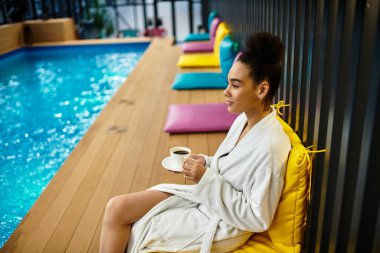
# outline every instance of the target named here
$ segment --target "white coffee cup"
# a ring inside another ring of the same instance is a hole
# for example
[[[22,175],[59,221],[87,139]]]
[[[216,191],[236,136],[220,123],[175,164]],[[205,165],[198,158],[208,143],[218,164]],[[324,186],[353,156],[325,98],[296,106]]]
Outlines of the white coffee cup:
[[[181,170],[182,170],[182,166],[185,159],[189,157],[190,157],[191,151],[192,150],[186,147],[182,147],[178,146],[179,147],[172,147],[170,150],[171,162],[173,167],[175,167],[172,169]]]

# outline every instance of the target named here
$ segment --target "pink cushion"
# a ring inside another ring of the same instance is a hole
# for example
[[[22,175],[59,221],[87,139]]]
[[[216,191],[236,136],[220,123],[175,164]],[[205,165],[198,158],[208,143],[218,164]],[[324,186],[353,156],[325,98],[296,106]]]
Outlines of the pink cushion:
[[[182,49],[184,53],[207,52],[213,52],[214,43],[210,41],[206,42],[188,42],[184,44],[183,43]]]
[[[211,40],[213,44],[215,39],[216,33],[216,31],[219,25],[222,21],[220,18],[216,17],[212,22],[211,24],[210,31],[210,40]]]
[[[164,130],[165,132],[174,133],[208,132],[224,131],[228,131],[234,121],[238,115],[229,113],[227,109],[227,105],[223,103],[213,103],[211,104],[184,104],[170,105]]]
[[[216,18],[212,21],[211,25],[210,34],[210,40],[205,42],[188,42],[184,43],[182,47],[182,51],[185,53],[207,52],[213,52],[214,48],[215,37],[218,26],[221,22],[221,18]]]

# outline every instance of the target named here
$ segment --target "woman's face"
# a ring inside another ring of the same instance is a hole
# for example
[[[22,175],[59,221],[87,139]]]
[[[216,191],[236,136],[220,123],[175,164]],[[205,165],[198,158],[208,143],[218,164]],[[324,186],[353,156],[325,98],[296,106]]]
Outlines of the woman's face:
[[[224,92],[226,99],[226,103],[228,106],[228,110],[230,113],[234,113],[238,114],[244,112],[253,112],[258,109],[263,105],[262,101],[266,94],[269,87],[267,82],[264,82],[258,85],[254,83],[254,82],[250,76],[250,70],[248,66],[241,62],[237,60],[233,65],[230,70],[228,76],[228,85]]]

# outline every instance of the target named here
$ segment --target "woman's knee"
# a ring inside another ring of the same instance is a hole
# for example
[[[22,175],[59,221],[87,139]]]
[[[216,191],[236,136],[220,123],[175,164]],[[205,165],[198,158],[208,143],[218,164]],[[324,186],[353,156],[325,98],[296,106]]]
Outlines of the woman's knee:
[[[104,219],[107,223],[115,225],[117,224],[120,225],[127,225],[131,223],[128,218],[128,212],[130,212],[131,205],[129,204],[129,200],[128,196],[117,196],[112,198],[111,198],[106,205]]]

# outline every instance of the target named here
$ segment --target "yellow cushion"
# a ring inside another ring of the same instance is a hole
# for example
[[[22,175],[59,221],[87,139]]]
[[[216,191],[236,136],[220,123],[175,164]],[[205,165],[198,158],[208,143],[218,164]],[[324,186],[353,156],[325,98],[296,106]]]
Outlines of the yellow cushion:
[[[215,39],[214,44],[214,48],[213,52],[219,59],[220,45],[222,41],[226,35],[230,34],[230,30],[228,28],[225,22],[221,22],[218,26],[218,27],[216,31]]]
[[[220,62],[219,57],[218,57],[213,53],[206,53],[202,54],[200,53],[198,54],[187,54],[181,55],[177,64],[180,67],[218,67],[220,66]]]
[[[291,253],[301,252],[302,248],[304,231],[306,224],[306,214],[308,202],[309,171],[308,166],[307,151],[301,142],[299,138],[292,128],[279,117],[277,117],[283,127],[285,132],[289,136],[292,146],[289,156],[285,177],[285,182],[283,192],[272,223],[270,227],[266,232],[253,234],[246,244],[233,252],[237,253],[250,252],[293,252]]]
[[[220,67],[220,59],[219,57],[220,45],[225,36],[230,33],[230,31],[227,27],[226,23],[225,22],[221,22],[218,27],[216,33],[214,45],[214,52],[212,53],[205,53],[187,54],[181,55],[177,64],[180,67]]]

